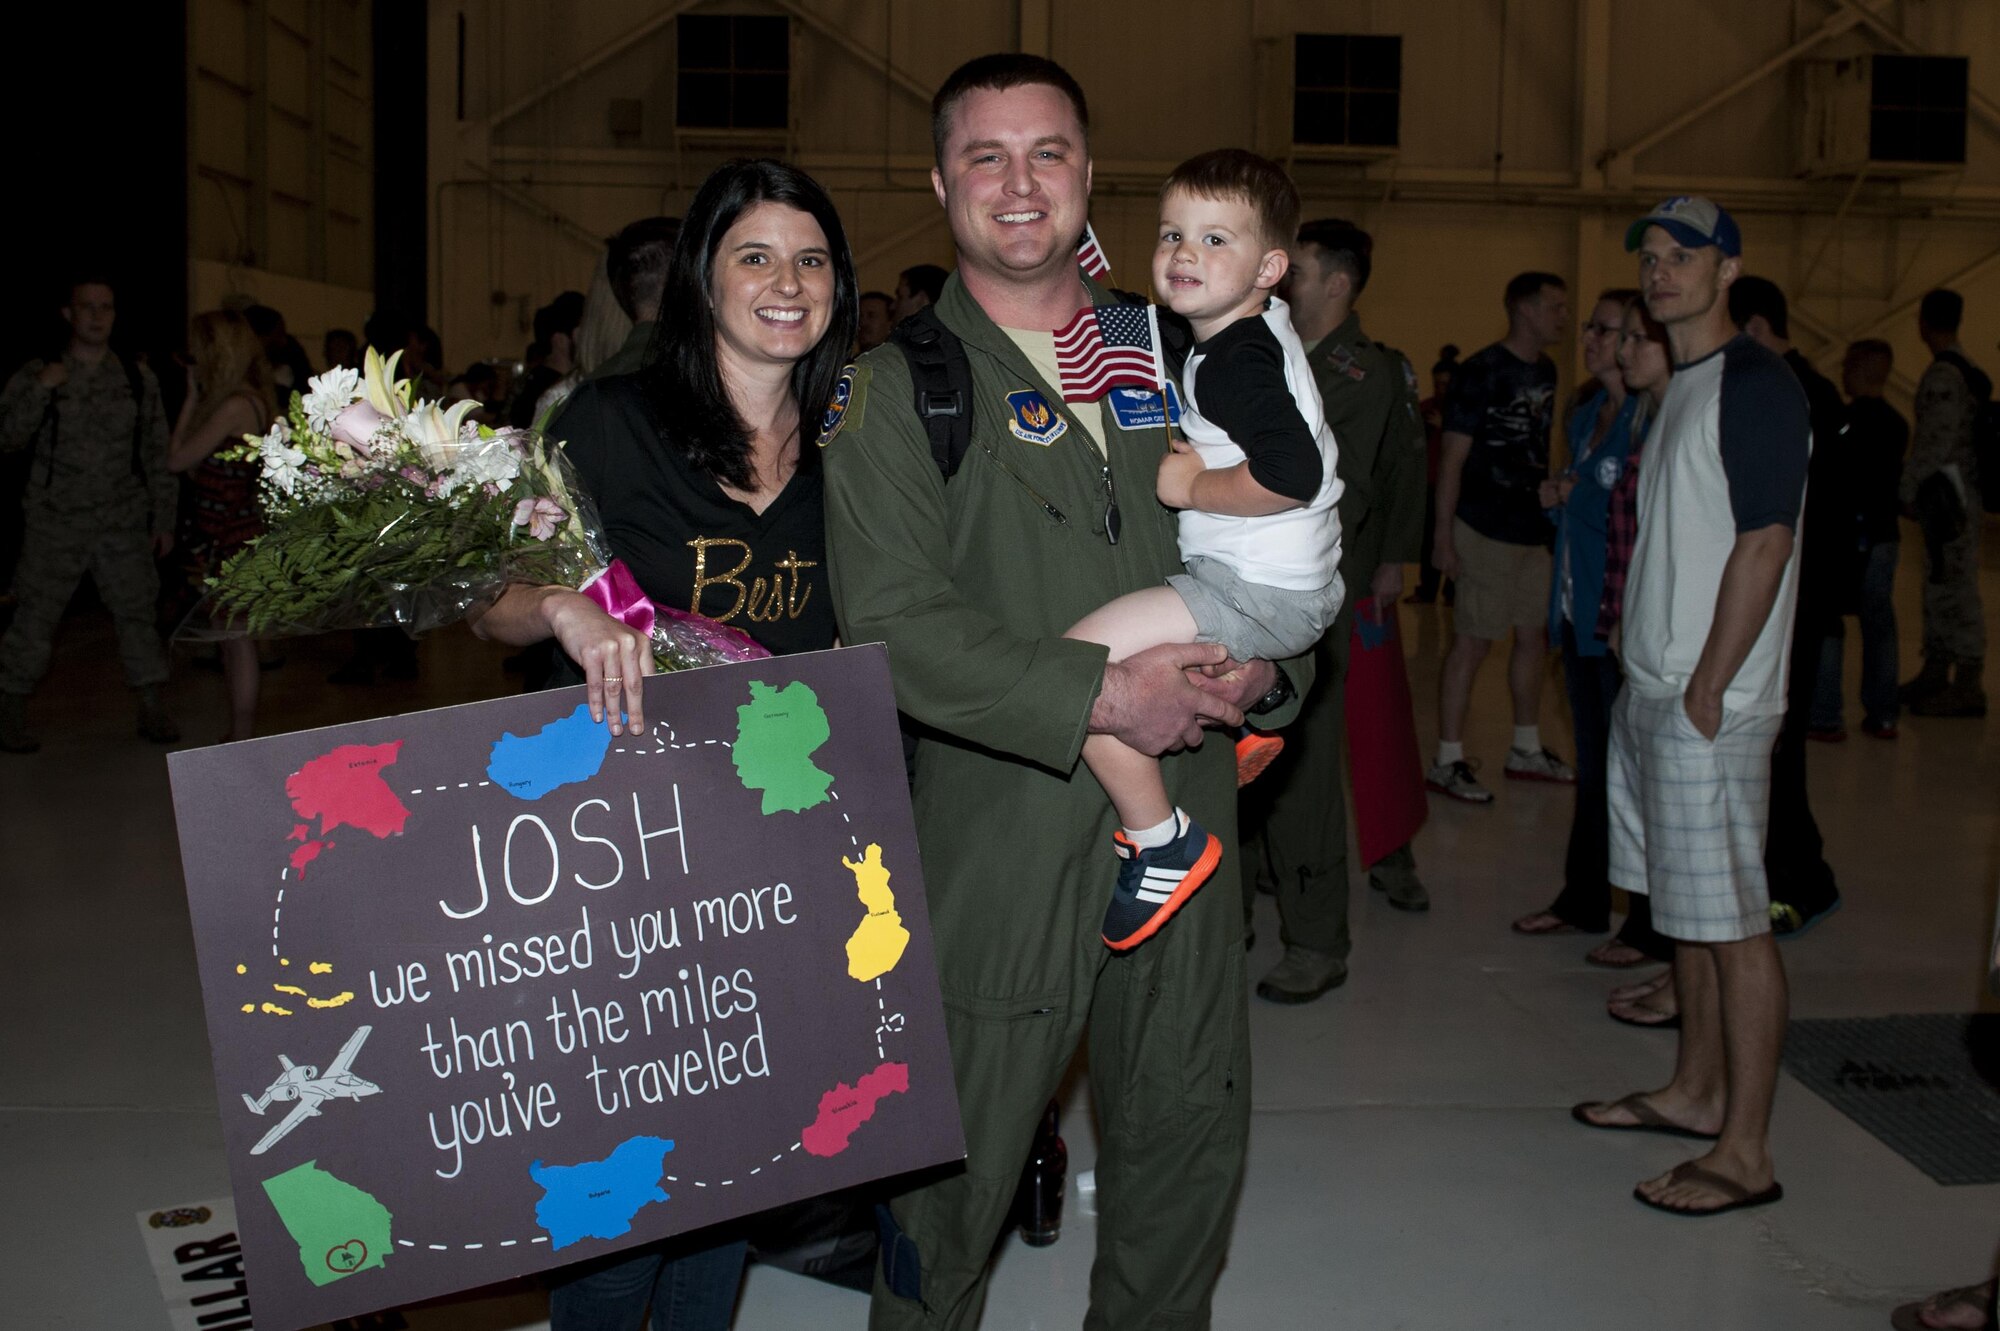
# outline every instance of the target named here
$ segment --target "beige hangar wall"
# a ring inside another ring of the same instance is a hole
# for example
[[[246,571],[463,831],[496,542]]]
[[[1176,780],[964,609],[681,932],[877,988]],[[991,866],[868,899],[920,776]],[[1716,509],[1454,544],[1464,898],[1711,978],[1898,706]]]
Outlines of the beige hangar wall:
[[[1447,340],[1470,352],[1502,331],[1498,294],[1509,275],[1531,266],[1561,273],[1586,294],[1634,275],[1619,242],[1624,222],[1667,193],[1709,191],[1739,215],[1752,269],[1777,279],[1794,298],[1796,340],[1827,365],[1850,336],[1891,335],[1905,369],[1922,365],[1910,308],[1928,286],[1953,279],[1969,299],[1967,346],[1992,363],[2000,327],[2000,4],[1961,0],[1686,0],[1668,40],[1644,7],[1608,0],[1158,0],[1143,3],[1036,0],[595,0],[586,6],[533,0],[430,0],[432,312],[451,361],[519,355],[533,309],[564,287],[585,288],[599,240],[636,216],[680,210],[708,168],[737,152],[789,156],[829,185],[843,214],[866,287],[890,288],[902,266],[950,260],[949,242],[929,186],[928,95],[957,62],[990,49],[1033,49],[1064,62],[1091,96],[1097,185],[1092,217],[1123,284],[1143,286],[1159,179],[1179,159],[1213,146],[1248,145],[1289,160],[1312,214],[1348,215],[1377,235],[1377,272],[1361,308],[1371,329],[1425,367]],[[1806,61],[1899,50],[1972,56],[1973,107],[1965,168],[1926,176],[1807,178],[1802,171]],[[683,12],[786,15],[792,36],[792,123],[781,132],[676,131],[676,17]],[[1389,155],[1290,149],[1291,40],[1294,32],[1398,34],[1404,39],[1400,147]]]

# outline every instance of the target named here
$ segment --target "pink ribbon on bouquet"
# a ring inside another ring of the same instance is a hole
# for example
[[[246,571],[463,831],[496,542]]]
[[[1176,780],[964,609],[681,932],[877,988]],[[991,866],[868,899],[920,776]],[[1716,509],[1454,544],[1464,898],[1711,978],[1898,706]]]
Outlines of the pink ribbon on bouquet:
[[[771,653],[742,631],[697,614],[657,605],[644,593],[631,569],[621,560],[613,559],[609,565],[586,581],[578,590],[601,607],[606,613],[658,644],[663,636],[674,640],[674,646],[689,654],[727,663],[768,658]]]
[[[578,590],[594,601],[609,615],[643,635],[650,637],[658,615],[657,607],[642,590],[635,576],[622,560],[614,559],[606,568],[593,575]]]

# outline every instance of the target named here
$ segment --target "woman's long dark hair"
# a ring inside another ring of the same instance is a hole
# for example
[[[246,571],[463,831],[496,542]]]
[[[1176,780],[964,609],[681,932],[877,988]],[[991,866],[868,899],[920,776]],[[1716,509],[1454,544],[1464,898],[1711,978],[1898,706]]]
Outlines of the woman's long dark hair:
[[[755,486],[750,464],[750,432],[733,407],[719,372],[711,291],[715,256],[727,232],[748,209],[761,202],[780,203],[811,215],[827,237],[833,273],[833,304],[826,334],[794,367],[790,384],[799,406],[801,441],[817,427],[854,339],[858,321],[858,285],[851,253],[837,212],[825,190],[806,173],[774,159],[734,160],[717,169],[699,188],[682,223],[662,296],[660,316],[640,374],[640,384],[668,443],[717,481],[745,491]],[[813,452],[802,448],[802,462]]]

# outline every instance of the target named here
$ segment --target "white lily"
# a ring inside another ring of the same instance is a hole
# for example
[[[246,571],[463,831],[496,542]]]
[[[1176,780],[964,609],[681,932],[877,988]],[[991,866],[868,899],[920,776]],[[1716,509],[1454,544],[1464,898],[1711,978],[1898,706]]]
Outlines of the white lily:
[[[478,404],[471,398],[453,404],[449,409],[441,409],[436,402],[422,402],[403,417],[403,430],[406,438],[417,447],[427,466],[436,471],[442,471],[454,465],[461,449],[460,430],[465,418]]]
[[[411,408],[410,385],[405,381],[399,382],[393,377],[402,353],[399,349],[385,361],[372,346],[366,352],[363,375],[363,398],[385,417],[394,418],[404,415]]]

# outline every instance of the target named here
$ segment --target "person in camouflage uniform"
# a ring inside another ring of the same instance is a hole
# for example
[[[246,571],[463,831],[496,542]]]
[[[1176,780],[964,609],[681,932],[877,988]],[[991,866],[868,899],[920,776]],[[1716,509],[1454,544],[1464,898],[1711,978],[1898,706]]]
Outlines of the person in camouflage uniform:
[[[1336,468],[1345,488],[1338,503],[1343,545],[1339,571],[1351,595],[1315,651],[1320,688],[1305,701],[1299,722],[1286,732],[1287,747],[1266,775],[1243,791],[1246,886],[1253,877],[1270,886],[1278,906],[1285,948],[1281,960],[1256,986],[1258,997],[1277,1003],[1306,1003],[1345,981],[1350,944],[1344,775],[1345,683],[1356,602],[1374,598],[1393,610],[1402,592],[1402,565],[1420,561],[1425,500],[1425,434],[1417,403],[1414,373],[1401,353],[1368,339],[1353,308],[1372,270],[1372,238],[1350,222],[1323,218],[1300,228],[1286,287],[1294,328],[1307,344],[1307,358],[1338,448]],[[1424,911],[1430,903],[1407,843],[1368,867],[1369,883],[1400,911]]]
[[[1962,516],[1950,538],[1937,543],[1938,532],[1926,531],[1927,571],[1922,600],[1922,671],[1902,687],[1903,700],[1915,715],[1983,717],[1987,709],[1982,677],[1986,635],[1978,584],[1982,511],[1974,432],[1975,417],[1992,393],[1992,380],[1967,358],[1957,339],[1964,299],[1956,292],[1939,288],[1925,295],[1919,309],[1919,334],[1936,357],[1922,377],[1916,394],[1912,442],[1901,480],[1900,495],[1906,514],[1914,517],[1920,508],[1934,512],[1919,496],[1928,482],[1941,477],[1948,484]]]
[[[26,725],[27,700],[48,669],[59,620],[86,571],[93,575],[100,597],[112,614],[127,682],[139,693],[139,734],[161,744],[180,737],[158,694],[168,677],[168,662],[153,619],[159,586],[155,560],[172,549],[177,491],[165,462],[169,433],[157,380],[147,368],[127,362],[108,345],[117,312],[111,284],[94,278],[73,283],[62,313],[71,330],[70,343],[59,361],[30,361],[14,374],[0,395],[0,451],[33,450],[23,503],[25,539],[14,583],[19,608],[0,646],[0,751],[26,753],[39,747]]]

